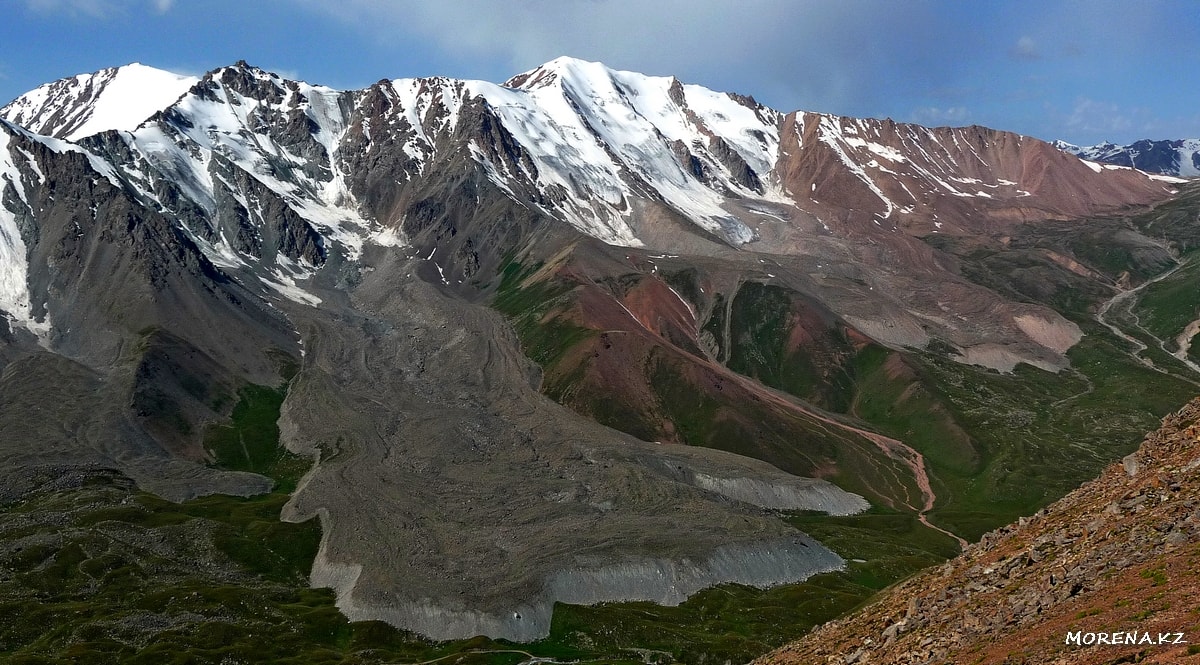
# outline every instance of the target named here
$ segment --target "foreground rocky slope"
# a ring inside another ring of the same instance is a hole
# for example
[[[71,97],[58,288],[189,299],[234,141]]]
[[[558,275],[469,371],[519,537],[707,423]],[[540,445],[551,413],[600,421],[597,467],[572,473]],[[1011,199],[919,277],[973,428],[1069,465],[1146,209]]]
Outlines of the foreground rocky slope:
[[[1199,398],[1163,420],[1161,429],[1148,435],[1140,448],[1087,484],[1033,516],[989,534],[949,562],[888,589],[878,601],[847,618],[831,622],[794,643],[756,661],[763,664],[806,663],[1174,663],[1200,661],[1200,619],[1195,601],[1200,583],[1200,405]]]

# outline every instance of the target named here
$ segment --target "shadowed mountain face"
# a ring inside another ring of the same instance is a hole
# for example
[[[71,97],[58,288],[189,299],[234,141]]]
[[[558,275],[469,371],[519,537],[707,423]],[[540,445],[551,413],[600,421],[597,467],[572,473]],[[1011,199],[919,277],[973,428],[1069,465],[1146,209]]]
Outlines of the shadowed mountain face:
[[[1104,299],[1167,270],[1194,242],[1186,223],[1142,211],[1177,196],[1180,180],[1096,167],[1031,138],[978,127],[947,129],[767,109],[753,99],[561,58],[500,85],[438,78],[382,81],[362,91],[339,91],[282,78],[240,62],[190,81],[135,65],[43,86],[0,111],[0,308],[8,321],[0,336],[0,476],[5,497],[19,496],[48,470],[113,468],[172,501],[213,493],[250,495],[271,487],[256,465],[231,465],[214,435],[258,389],[286,389],[278,417],[281,445],[313,461],[282,513],[285,520],[321,519],[324,533],[311,581],[337,590],[338,605],[351,619],[379,619],[441,639],[486,634],[527,641],[547,634],[553,604],[645,599],[674,605],[700,588],[729,581],[766,587],[845,567],[842,557],[778,518],[779,510],[851,515],[873,506],[913,516],[940,538],[974,537],[1012,514],[1060,495],[1128,443],[1087,438],[1139,427],[1187,390],[1190,370],[1115,349],[1112,321],[1092,319]],[[1064,466],[995,424],[1010,402],[1030,410],[1012,428],[1043,427],[1057,405],[1083,396],[1081,431],[1089,455]],[[1132,398],[1108,420],[1106,401],[1161,375],[1165,399],[1151,408]],[[1009,471],[1035,465],[1033,482]],[[1186,218],[1187,202],[1162,205]]]

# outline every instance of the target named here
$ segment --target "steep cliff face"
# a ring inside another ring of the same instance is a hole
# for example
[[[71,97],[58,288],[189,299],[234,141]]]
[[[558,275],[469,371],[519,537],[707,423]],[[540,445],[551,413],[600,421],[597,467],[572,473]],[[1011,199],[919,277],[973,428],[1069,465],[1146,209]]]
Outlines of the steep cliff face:
[[[5,272],[13,277],[6,292],[9,360],[2,379],[5,401],[4,475],[12,480],[5,488],[20,490],[25,465],[78,463],[116,466],[152,490],[178,499],[214,491],[242,493],[264,489],[264,479],[209,470],[194,463],[204,459],[198,426],[223,416],[211,405],[229,400],[231,387],[244,380],[271,384],[280,380],[274,353],[295,354],[296,339],[285,319],[249,290],[214,266],[176,220],[150,207],[118,178],[111,166],[76,146],[3,124],[5,192],[0,242],[10,247]]]
[[[1196,562],[1200,554],[1200,402],[1199,398],[1163,420],[1161,429],[1149,434],[1137,451],[1106,469],[1102,475],[1037,514],[989,534],[949,562],[888,589],[878,601],[851,616],[825,625],[795,643],[761,658],[757,663],[1112,663],[1117,662],[1184,663],[1200,658],[1192,644],[1200,641],[1200,621],[1193,602],[1200,585]]]

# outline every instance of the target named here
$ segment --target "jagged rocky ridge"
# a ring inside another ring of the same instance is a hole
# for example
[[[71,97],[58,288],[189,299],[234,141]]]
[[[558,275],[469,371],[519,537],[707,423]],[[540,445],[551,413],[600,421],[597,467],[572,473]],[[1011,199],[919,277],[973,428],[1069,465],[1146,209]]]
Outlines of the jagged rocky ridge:
[[[242,63],[210,72],[148,116],[132,106],[95,133],[80,135],[113,98],[120,109],[120,70],[42,89],[5,107],[0,156],[0,306],[10,323],[0,346],[0,415],[12,442],[2,448],[5,491],[19,494],[25,468],[70,464],[117,467],[146,488],[177,500],[210,492],[260,493],[269,480],[208,467],[203,428],[225,419],[244,385],[289,385],[280,423],[284,445],[317,461],[285,512],[286,519],[321,517],[326,535],[313,579],[337,587],[340,607],[356,618],[386,618],[431,631],[451,617],[456,630],[523,639],[545,633],[550,602],[572,597],[556,579],[590,579],[586,600],[650,597],[671,601],[713,582],[775,583],[838,566],[838,558],[815,542],[801,549],[771,510],[808,508],[842,515],[866,508],[864,500],[823,480],[803,480],[760,462],[717,451],[651,445],[594,424],[539,395],[539,377],[502,317],[487,308],[514,265],[546,266],[521,283],[530,287],[562,265],[593,285],[624,265],[689,256],[720,264],[730,284],[777,281],[806,294],[852,338],[915,349],[943,339],[963,360],[1009,370],[1019,361],[1059,370],[1081,331],[1049,308],[1010,301],[959,276],[919,239],[926,234],[1000,233],[1008,225],[1159,201],[1176,183],[1129,170],[1097,170],[1036,140],[978,127],[943,129],[767,109],[751,99],[562,58],[500,85],[437,78],[383,81],[361,91],[339,91],[289,80]],[[609,294],[591,311],[630,317],[647,332],[670,334],[670,317],[699,324],[696,306],[665,283],[654,282],[673,310],[648,311]],[[890,445],[748,382],[728,384],[777,413],[800,414],[867,449]],[[739,381],[698,341],[689,347],[717,381]],[[676,572],[674,589],[643,584],[647,570]],[[729,553],[754,554],[766,567],[741,565]]]

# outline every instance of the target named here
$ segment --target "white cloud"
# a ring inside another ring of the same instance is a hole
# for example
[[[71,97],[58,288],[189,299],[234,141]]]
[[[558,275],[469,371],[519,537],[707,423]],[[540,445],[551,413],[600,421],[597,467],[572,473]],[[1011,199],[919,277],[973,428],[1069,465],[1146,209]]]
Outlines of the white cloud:
[[[27,6],[34,11],[42,13],[64,13],[72,16],[81,17],[102,18],[108,16],[116,7],[113,2],[106,0],[26,0]]]
[[[673,61],[709,52],[711,58],[745,53],[763,45],[765,35],[791,4],[767,0],[750,0],[745,6],[677,0],[520,0],[509,2],[491,2],[484,0],[465,0],[432,3],[409,0],[344,0],[335,4],[320,0],[294,0],[352,23],[371,26],[394,34],[396,29],[419,34],[452,52],[469,56],[499,56],[518,67],[532,66],[564,54],[610,61],[617,58],[634,59],[656,53],[654,60]]]
[[[1035,60],[1041,58],[1041,53],[1035,41],[1032,37],[1027,35],[1020,37],[1010,52],[1012,56],[1018,59],[1029,60]]]
[[[971,114],[965,106],[937,107],[927,106],[915,109],[912,113],[912,120],[918,124],[931,125],[957,125],[965,123]]]
[[[105,19],[115,15],[144,10],[147,6],[156,13],[163,14],[171,10],[174,5],[174,0],[25,0],[27,7],[36,12],[46,14],[62,14],[75,18]]]

